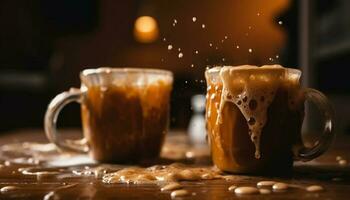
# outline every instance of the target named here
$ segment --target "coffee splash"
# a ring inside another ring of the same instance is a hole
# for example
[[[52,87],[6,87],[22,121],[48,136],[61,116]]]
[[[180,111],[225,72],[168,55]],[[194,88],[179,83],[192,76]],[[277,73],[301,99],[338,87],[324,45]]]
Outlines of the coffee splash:
[[[169,183],[181,181],[196,181],[205,180],[220,179],[224,179],[224,177],[218,169],[214,167],[190,167],[190,166],[178,163],[176,163],[169,165],[157,165],[146,168],[136,167],[131,167],[125,168],[114,173],[110,173],[103,176],[103,183],[115,183],[138,184],[148,184]]]
[[[261,133],[267,121],[267,112],[270,105],[271,104],[280,85],[285,84],[293,85],[297,80],[292,76],[288,76],[288,69],[278,65],[265,65],[260,67],[249,65],[244,65],[240,66],[225,66],[221,68],[213,68],[213,70],[219,70],[219,74],[222,84],[222,91],[220,104],[216,106],[218,110],[216,124],[220,124],[223,123],[222,116],[224,106],[228,101],[236,105],[246,119],[249,130],[250,139],[254,143],[255,149],[255,158],[259,159],[261,157],[260,146],[260,139]],[[209,110],[208,115],[212,112]],[[208,88],[209,91],[212,88]]]

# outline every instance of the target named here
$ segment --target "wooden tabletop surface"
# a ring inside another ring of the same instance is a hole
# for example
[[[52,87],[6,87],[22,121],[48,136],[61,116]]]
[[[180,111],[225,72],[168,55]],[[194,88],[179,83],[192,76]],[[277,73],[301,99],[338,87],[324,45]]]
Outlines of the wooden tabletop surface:
[[[282,178],[278,177],[267,177],[240,175],[236,175],[233,180],[229,181],[220,179],[197,182],[182,182],[183,186],[192,194],[181,199],[212,199],[216,200],[223,199],[332,199],[342,199],[346,200],[350,199],[350,136],[346,135],[338,135],[335,141],[329,150],[322,156],[310,162],[304,163],[295,163],[293,175],[289,177]],[[102,183],[101,178],[89,175],[76,177],[68,179],[60,179],[47,177],[40,180],[38,176],[27,176],[20,174],[20,167],[35,165],[28,163],[22,166],[12,161],[6,162],[9,158],[1,154],[0,161],[0,199],[107,199],[171,199],[170,192],[161,192],[159,186],[150,184],[144,185],[108,184]],[[262,180],[272,180],[298,186],[299,187],[293,187],[283,192],[273,192],[269,194],[245,195],[238,195],[227,190],[230,185],[245,186],[256,186],[257,182]],[[0,145],[3,146],[11,143],[32,142],[47,143],[44,133],[40,130],[22,130],[13,132],[5,133],[0,135]],[[188,145],[185,132],[178,131],[174,131],[168,134],[166,144]],[[326,190],[319,192],[307,192],[304,188],[310,185],[320,185]],[[197,160],[200,164],[210,165],[210,158],[203,156]],[[349,162],[341,166],[335,157],[340,156]],[[67,135],[74,135],[79,131],[71,130],[67,130]],[[70,169],[75,166],[66,165],[61,169]],[[40,167],[40,163],[34,166]],[[179,155],[174,154],[175,157]],[[90,164],[84,164],[90,166]]]

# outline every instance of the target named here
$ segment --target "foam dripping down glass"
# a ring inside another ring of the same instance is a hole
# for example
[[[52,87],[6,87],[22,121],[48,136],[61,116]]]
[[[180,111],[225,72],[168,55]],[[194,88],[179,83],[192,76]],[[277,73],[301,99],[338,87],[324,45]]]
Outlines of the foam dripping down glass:
[[[285,174],[292,171],[293,161],[297,160],[308,161],[317,157],[327,150],[334,136],[333,131],[333,110],[325,95],[314,89],[300,87],[301,70],[286,68],[279,65],[266,65],[261,67],[245,65],[243,66],[230,66],[216,67],[206,70],[205,74],[207,83],[206,108],[206,123],[213,162],[221,170],[234,173],[263,174]],[[301,137],[301,131],[304,115],[304,101],[310,101],[316,105],[325,119],[323,132],[315,146],[308,148],[304,146]]]

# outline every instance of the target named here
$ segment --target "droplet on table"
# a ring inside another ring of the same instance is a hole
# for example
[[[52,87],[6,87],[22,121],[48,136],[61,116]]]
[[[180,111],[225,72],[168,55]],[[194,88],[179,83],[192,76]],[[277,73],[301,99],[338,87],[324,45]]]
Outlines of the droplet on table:
[[[276,183],[272,186],[273,190],[287,190],[289,188],[288,184],[279,182],[280,183]]]
[[[344,159],[340,156],[336,156],[336,161],[337,161]]]
[[[21,189],[19,188],[21,187],[13,186],[6,186],[4,187],[3,187],[0,189],[0,193],[6,193],[13,192]]]
[[[180,190],[176,190],[172,192],[171,193],[171,198],[173,198],[187,196],[190,194],[187,190],[182,189]]]
[[[306,189],[306,191],[311,192],[319,192],[324,190],[324,188],[322,186],[318,185],[310,185],[312,186],[308,186]]]
[[[338,164],[341,166],[346,166],[347,165],[347,161],[348,160],[342,159],[338,161]]]
[[[176,190],[182,188],[182,187],[179,183],[175,182],[171,182],[173,183],[170,183],[166,185],[161,188],[161,191],[169,191]]]
[[[238,194],[243,194],[241,195],[250,194],[258,194],[259,192],[260,191],[256,188],[254,187],[250,187],[247,186],[243,187],[239,187],[234,190],[235,193]]]
[[[272,186],[277,182],[273,181],[261,181],[257,183],[257,186],[260,187],[268,186]]]
[[[43,200],[59,200],[60,199],[56,192],[52,191],[48,193],[44,196]]]

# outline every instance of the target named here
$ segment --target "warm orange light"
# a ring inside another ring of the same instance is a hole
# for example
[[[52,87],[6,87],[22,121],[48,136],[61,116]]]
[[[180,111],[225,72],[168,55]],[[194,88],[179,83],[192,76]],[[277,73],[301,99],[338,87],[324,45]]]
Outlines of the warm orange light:
[[[157,38],[159,33],[158,28],[157,22],[153,17],[147,16],[142,16],[138,18],[137,18],[135,22],[134,29],[134,35],[136,40],[143,43],[149,43],[155,41]]]

